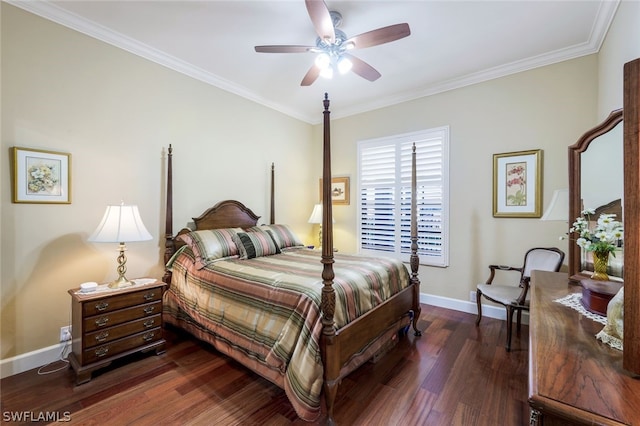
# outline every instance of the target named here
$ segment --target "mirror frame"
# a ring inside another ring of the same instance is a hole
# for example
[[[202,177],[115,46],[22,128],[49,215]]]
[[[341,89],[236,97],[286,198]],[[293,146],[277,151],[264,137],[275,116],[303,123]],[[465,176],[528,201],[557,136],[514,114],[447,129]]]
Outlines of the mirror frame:
[[[585,152],[591,143],[598,137],[610,131],[623,121],[623,109],[613,110],[603,122],[583,134],[579,140],[568,148],[569,170],[569,219],[568,217],[569,229],[582,210],[581,179],[581,154]],[[568,261],[569,277],[571,281],[578,282],[587,276],[581,273],[581,253],[577,245],[570,239],[568,243]]]
[[[624,96],[623,100],[624,114],[624,127],[623,131],[624,139],[623,151],[624,161],[624,198],[623,202],[625,239],[624,304],[623,368],[636,376],[640,377],[640,317],[640,251],[640,210],[638,206],[640,199],[640,170],[638,165],[640,161],[640,58],[624,64]]]

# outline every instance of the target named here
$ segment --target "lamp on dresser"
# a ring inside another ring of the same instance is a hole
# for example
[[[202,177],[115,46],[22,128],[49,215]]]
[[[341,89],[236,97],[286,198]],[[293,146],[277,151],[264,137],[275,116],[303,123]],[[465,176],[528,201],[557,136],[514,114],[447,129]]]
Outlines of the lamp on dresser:
[[[137,205],[108,205],[100,223],[88,240],[92,242],[115,243],[119,243],[119,251],[117,272],[119,277],[108,285],[113,288],[127,287],[134,284],[125,277],[126,269],[126,242],[134,242],[150,240],[153,238],[144,226]]]
[[[568,188],[554,190],[554,192],[551,201],[547,209],[541,218],[541,220],[552,221],[562,221],[569,222],[569,192]]]

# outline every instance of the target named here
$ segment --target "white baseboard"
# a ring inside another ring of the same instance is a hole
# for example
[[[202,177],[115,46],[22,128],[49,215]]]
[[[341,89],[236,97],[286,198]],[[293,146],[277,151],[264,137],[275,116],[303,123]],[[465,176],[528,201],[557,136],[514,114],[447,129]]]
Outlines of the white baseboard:
[[[6,359],[0,360],[0,378],[2,378],[21,373],[47,364],[58,360],[62,349],[62,344],[58,344]],[[473,302],[422,293],[420,295],[420,302],[426,304],[454,310],[473,314],[477,314],[476,302]],[[506,310],[502,307],[483,304],[483,316],[502,320],[506,320]],[[523,323],[528,325],[528,316],[526,312],[523,315]]]
[[[63,348],[63,343],[54,345],[10,358],[0,360],[0,378],[3,378],[37,368],[52,362],[59,361]]]
[[[477,306],[475,302],[473,302],[422,293],[420,295],[420,303],[426,304],[477,315]],[[482,304],[482,309],[483,317],[488,317],[502,320],[506,320],[506,309],[501,306]],[[522,317],[522,324],[528,324],[529,320],[528,312],[524,311]]]

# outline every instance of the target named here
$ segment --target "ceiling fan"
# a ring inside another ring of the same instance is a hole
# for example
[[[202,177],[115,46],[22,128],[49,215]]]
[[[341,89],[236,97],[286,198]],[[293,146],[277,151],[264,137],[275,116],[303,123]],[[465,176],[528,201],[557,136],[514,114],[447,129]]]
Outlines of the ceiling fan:
[[[351,70],[358,75],[370,81],[376,81],[381,75],[377,70],[367,63],[349,53],[350,50],[370,47],[394,41],[410,35],[410,29],[407,23],[396,24],[380,28],[348,38],[345,33],[338,28],[343,20],[339,12],[329,10],[323,0],[305,0],[307,10],[318,37],[315,46],[291,45],[271,45],[255,46],[255,51],[263,53],[302,53],[309,52],[318,54],[313,65],[306,74],[301,82],[301,86],[310,86],[320,76],[331,78],[335,69],[343,74]]]

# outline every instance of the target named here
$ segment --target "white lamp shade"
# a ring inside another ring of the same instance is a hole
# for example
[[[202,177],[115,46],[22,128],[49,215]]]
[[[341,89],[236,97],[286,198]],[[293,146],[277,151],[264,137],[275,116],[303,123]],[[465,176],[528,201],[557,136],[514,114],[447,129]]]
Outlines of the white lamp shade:
[[[568,189],[559,189],[554,191],[551,201],[548,207],[541,218],[541,220],[569,221],[568,196]]]
[[[314,207],[312,212],[309,218],[308,223],[315,224],[321,224],[322,222],[323,213],[322,208],[322,204],[316,204]]]
[[[137,206],[133,205],[111,205],[106,208],[105,213],[100,223],[88,240],[94,242],[115,242],[119,243],[141,241],[151,240],[153,237],[146,229],[141,219]]]
[[[323,205],[321,204],[316,204],[314,207],[312,212],[309,218],[308,223],[315,224],[322,224],[323,212]],[[332,223],[335,223],[335,219],[332,218]]]

